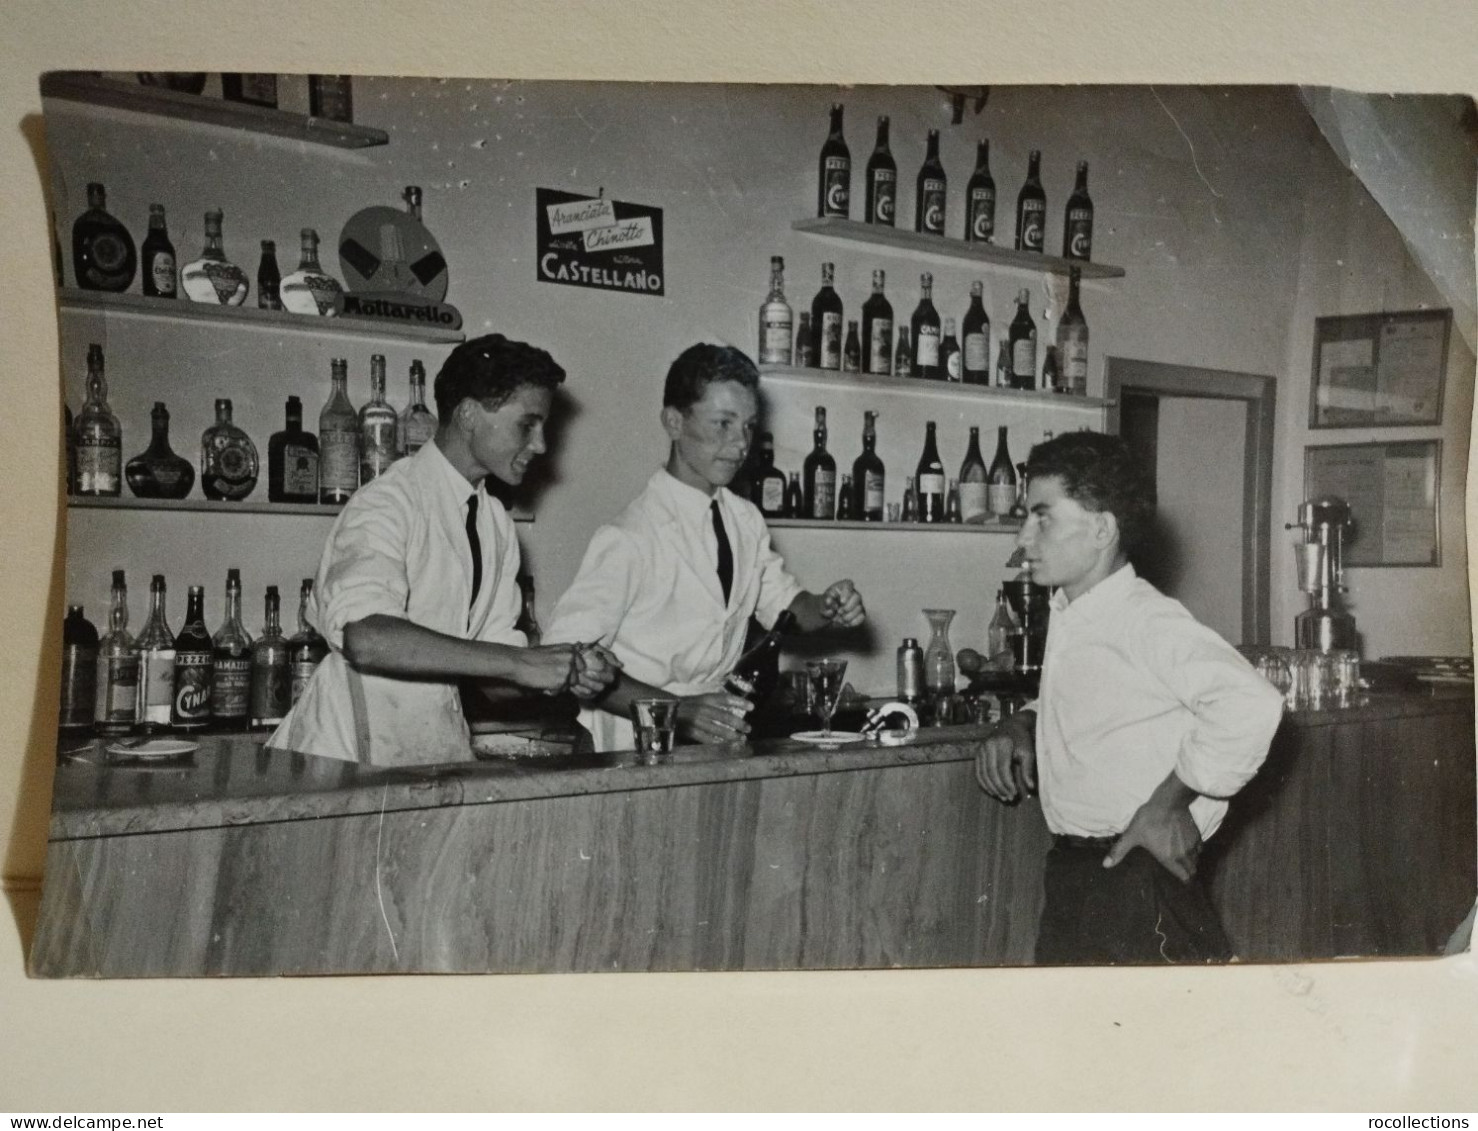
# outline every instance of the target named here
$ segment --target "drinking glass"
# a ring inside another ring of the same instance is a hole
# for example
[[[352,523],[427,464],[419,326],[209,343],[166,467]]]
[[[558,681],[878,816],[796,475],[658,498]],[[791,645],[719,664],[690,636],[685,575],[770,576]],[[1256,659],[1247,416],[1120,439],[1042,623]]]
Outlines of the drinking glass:
[[[811,688],[813,709],[822,722],[823,734],[829,736],[831,732],[831,719],[837,706],[847,667],[847,660],[828,658],[806,661],[806,669]]]
[[[636,750],[641,761],[649,763],[665,760],[670,755],[673,748],[677,718],[678,700],[669,698],[648,698],[633,701],[630,706],[631,720],[633,724]]]
[[[1353,649],[1336,649],[1331,654],[1334,671],[1335,703],[1342,708],[1357,705],[1359,697],[1359,654]]]

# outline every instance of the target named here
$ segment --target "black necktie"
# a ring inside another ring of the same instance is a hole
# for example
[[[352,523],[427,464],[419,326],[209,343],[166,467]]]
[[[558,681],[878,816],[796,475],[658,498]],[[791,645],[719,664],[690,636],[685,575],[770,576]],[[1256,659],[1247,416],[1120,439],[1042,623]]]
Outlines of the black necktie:
[[[479,593],[482,575],[482,551],[477,528],[478,497],[475,493],[468,499],[468,510],[466,524],[466,530],[472,558],[472,575],[471,598],[469,602],[469,610],[474,603]]]
[[[717,570],[726,607],[729,600],[733,577],[733,557],[731,545],[723,523],[717,498],[711,504],[712,519],[717,542]]]

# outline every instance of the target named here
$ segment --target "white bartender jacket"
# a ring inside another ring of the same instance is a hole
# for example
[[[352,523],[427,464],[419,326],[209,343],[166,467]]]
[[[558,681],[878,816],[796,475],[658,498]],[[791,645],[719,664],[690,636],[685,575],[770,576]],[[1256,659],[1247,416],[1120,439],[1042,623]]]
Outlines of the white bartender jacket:
[[[754,505],[722,487],[713,497],[682,483],[662,468],[652,476],[644,490],[615,521],[599,528],[590,542],[575,581],[556,604],[545,643],[601,642],[618,656],[627,675],[679,696],[717,691],[741,655],[750,615],[769,628],[802,590],[772,546],[764,518]],[[634,739],[628,718],[589,707],[579,716],[600,751],[630,749]],[[717,571],[717,541],[709,508],[716,497],[733,554],[734,571],[729,601],[725,604]]]
[[[469,611],[473,567],[466,529],[467,503],[475,491],[432,441],[356,492],[334,523],[319,563],[308,619],[326,639],[331,650],[268,743],[274,747],[371,764],[426,764],[470,759],[470,741],[456,683],[378,676],[357,671],[342,654],[344,626],[375,614],[398,617],[451,636],[516,646],[528,643],[514,626],[522,608],[516,579],[520,558],[514,526],[502,505],[479,484],[477,527],[484,557],[479,595]]]

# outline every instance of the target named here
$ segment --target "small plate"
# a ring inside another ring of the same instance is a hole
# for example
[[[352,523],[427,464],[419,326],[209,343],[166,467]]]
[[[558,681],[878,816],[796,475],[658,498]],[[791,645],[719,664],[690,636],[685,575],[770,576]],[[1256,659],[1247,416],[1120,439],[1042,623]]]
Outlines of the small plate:
[[[122,742],[114,743],[106,747],[108,753],[119,759],[135,759],[143,761],[159,761],[183,758],[199,748],[199,743],[192,740],[166,739],[153,739],[141,742]]]
[[[832,730],[829,734],[821,731],[808,731],[795,733],[790,736],[792,740],[806,744],[826,747],[839,746],[851,743],[863,741],[865,736],[858,732]]]

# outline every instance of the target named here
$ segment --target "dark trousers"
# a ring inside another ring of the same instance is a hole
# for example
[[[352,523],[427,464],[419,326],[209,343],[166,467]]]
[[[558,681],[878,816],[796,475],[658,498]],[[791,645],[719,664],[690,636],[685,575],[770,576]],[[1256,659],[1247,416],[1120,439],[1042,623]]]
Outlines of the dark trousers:
[[[1234,954],[1201,880],[1180,881],[1142,848],[1135,848],[1114,868],[1104,868],[1102,862],[1115,838],[1087,838],[1056,836],[1046,859],[1044,902],[1034,960],[1044,965],[1206,963],[1230,961]]]

